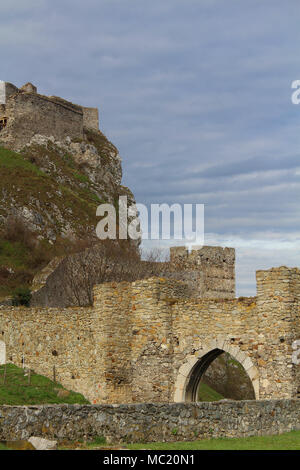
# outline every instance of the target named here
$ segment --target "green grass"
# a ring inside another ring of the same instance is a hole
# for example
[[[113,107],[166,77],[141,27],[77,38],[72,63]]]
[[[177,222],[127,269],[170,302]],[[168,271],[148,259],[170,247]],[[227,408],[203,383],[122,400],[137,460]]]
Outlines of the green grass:
[[[218,401],[225,398],[223,396],[211,388],[211,387],[204,383],[201,383],[198,390],[198,400],[201,401]]]
[[[41,214],[45,219],[52,218],[52,222],[41,224],[41,231],[39,235],[47,237],[47,226],[51,227],[56,232],[57,242],[53,245],[48,244],[43,251],[40,246],[35,248],[26,246],[24,240],[8,238],[1,233],[3,227],[0,223],[0,299],[10,296],[16,287],[29,286],[35,274],[42,269],[55,256],[59,256],[65,253],[60,247],[61,231],[68,223],[78,238],[84,237],[87,228],[95,227],[98,221],[96,215],[96,209],[100,202],[99,197],[95,194],[94,185],[75,162],[72,156],[68,155],[62,157],[58,150],[53,146],[44,147],[34,146],[20,153],[14,152],[0,146],[0,170],[1,174],[0,187],[0,192],[3,196],[0,208],[0,218],[6,219],[12,200],[15,208],[27,207]],[[63,242],[66,249],[70,244],[67,239]],[[56,218],[56,211],[60,211],[61,219]],[[40,168],[47,168],[48,173],[43,172]],[[53,203],[55,207],[55,212],[51,209]]]
[[[88,442],[81,439],[79,439],[75,441],[61,441],[59,445],[58,450],[72,450],[76,449],[85,450],[91,450],[106,446],[106,441],[105,437],[101,436],[96,436],[92,441],[88,441]]]
[[[26,249],[24,245],[20,242],[12,243],[11,241],[0,239],[0,266],[8,265],[12,267],[23,267],[26,261],[27,256],[26,255]]]
[[[62,403],[75,404],[89,404],[89,401],[84,398],[81,394],[71,391],[67,397],[58,397],[58,390],[65,390],[61,385],[52,381],[46,377],[31,372],[30,386],[28,383],[28,376],[24,376],[24,370],[12,364],[6,364],[6,381],[3,385],[4,365],[0,366],[0,405],[21,405],[44,404],[57,404]]]
[[[0,450],[10,450],[8,447],[3,444],[0,443]]]
[[[227,438],[204,440],[189,442],[182,442],[162,443],[162,442],[143,444],[145,443],[133,444],[127,444],[127,448],[135,450],[141,449],[154,450],[300,450],[300,431],[292,431],[292,432],[271,436],[257,436],[233,439]]]
[[[47,177],[47,175],[43,172],[35,165],[26,159],[19,153],[11,151],[0,146],[0,167],[12,170],[21,169],[28,171],[42,177]]]
[[[89,179],[87,175],[76,172],[73,173],[75,178],[81,182],[85,183],[89,183]]]

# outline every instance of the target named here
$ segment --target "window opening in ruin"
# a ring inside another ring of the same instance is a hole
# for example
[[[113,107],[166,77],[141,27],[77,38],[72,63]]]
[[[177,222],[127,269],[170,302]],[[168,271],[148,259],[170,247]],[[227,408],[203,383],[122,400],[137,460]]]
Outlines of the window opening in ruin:
[[[7,119],[8,121],[7,117],[1,117],[0,120],[0,132],[5,126],[6,128],[7,123]]]

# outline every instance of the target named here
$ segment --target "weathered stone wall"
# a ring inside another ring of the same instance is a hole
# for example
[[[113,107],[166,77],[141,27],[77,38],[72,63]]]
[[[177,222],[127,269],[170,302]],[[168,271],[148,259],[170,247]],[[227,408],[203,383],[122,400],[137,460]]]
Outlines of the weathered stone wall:
[[[233,299],[235,295],[235,249],[205,246],[200,249],[195,249],[189,254],[185,247],[170,248],[170,262],[152,262],[142,261],[140,271],[135,268],[137,278],[158,276],[176,280],[184,281],[188,287],[187,297],[194,298]],[[97,245],[77,254],[70,256],[68,261],[63,259],[55,267],[49,266],[48,277],[44,278],[42,288],[33,290],[32,306],[55,307],[66,307],[78,304],[78,299],[71,295],[70,282],[70,276],[66,276],[66,270],[72,270],[72,264],[76,267],[76,263],[72,262],[77,256],[88,257],[94,252],[97,257]],[[80,299],[86,299],[86,289],[81,289]],[[84,273],[77,272],[73,276],[84,276]],[[115,268],[117,279],[119,271]],[[85,269],[89,269],[88,263]],[[83,301],[80,305],[86,305]],[[90,269],[94,270],[92,264]]]
[[[291,356],[292,352],[291,346],[295,340],[300,339],[300,270],[296,268],[292,269],[284,267],[274,268],[267,271],[257,271],[256,275],[257,281],[258,335],[260,339],[257,352],[261,386],[267,396],[280,393],[280,396],[300,396],[300,376],[299,371],[300,367],[286,362],[285,358]]]
[[[0,82],[0,105],[5,105],[6,101],[6,97],[5,82],[1,81]]]
[[[100,364],[100,367],[98,380],[101,385],[96,392],[95,397],[95,401],[99,403],[126,403],[131,395],[132,381],[132,367],[130,359],[131,353],[131,335],[133,326],[132,317],[131,301],[132,297],[130,283],[114,283],[110,284],[103,284],[100,294],[95,293],[94,308],[94,336],[98,351]],[[100,301],[97,301],[98,295],[102,295]]]
[[[21,407],[0,406],[0,440],[6,440],[27,439],[33,435],[42,437],[74,440],[82,438],[91,440],[96,436],[104,436],[108,442],[141,442],[194,440],[206,438],[258,436],[277,434],[300,429],[300,400],[270,400],[266,401],[232,401],[207,403],[171,404],[104,405],[50,405]]]
[[[53,309],[0,307],[0,338],[6,343],[6,359],[20,366],[24,354],[27,365],[39,373],[52,377],[55,364],[58,380],[66,387],[82,393],[94,403],[172,402],[195,401],[196,393],[200,378],[215,358],[225,351],[241,363],[251,380],[256,398],[296,398],[299,391],[299,366],[292,363],[292,344],[299,336],[299,310],[300,270],[281,267],[257,273],[258,297],[238,299],[190,299],[190,287],[183,282],[156,277],[129,283],[107,283],[96,286],[94,290],[94,306],[90,308]]]
[[[161,278],[154,278],[132,283],[132,300],[123,312],[131,322],[131,328],[120,328],[119,333],[122,338],[122,344],[127,344],[124,360],[131,360],[132,374],[132,388],[126,387],[126,402],[151,401],[178,401],[193,400],[195,393],[190,389],[192,380],[196,388],[197,380],[215,358],[225,350],[241,363],[251,380],[256,398],[267,398],[278,397],[283,398],[296,397],[300,386],[298,367],[292,363],[292,344],[299,332],[299,305],[295,298],[290,296],[290,287],[278,288],[270,306],[268,302],[268,288],[266,292],[266,306],[262,292],[259,303],[253,298],[226,300],[203,299],[199,300],[190,300],[188,287],[183,283]],[[116,308],[108,305],[106,298],[118,298],[119,294],[114,283],[95,287],[95,306],[102,314],[103,321],[107,320],[108,329],[112,310],[117,312]],[[279,268],[274,271],[277,278],[284,278],[284,286],[292,285],[292,289],[298,292],[297,281],[297,269]],[[117,370],[114,380],[118,380]],[[114,350],[118,351],[117,343]]]
[[[1,139],[6,145],[18,150],[28,143],[34,135],[42,135],[48,137],[52,136],[57,140],[62,140],[68,136],[71,138],[83,138],[83,127],[99,131],[99,116],[97,108],[84,107],[74,104],[56,96],[46,96],[37,94],[37,88],[30,83],[25,84],[22,88],[18,89],[15,85],[7,82],[0,81],[0,113],[8,117],[8,123],[5,129],[1,131]]]
[[[6,363],[6,346],[4,342],[5,341],[0,341],[0,365],[2,365]]]
[[[87,128],[93,129],[97,131],[99,130],[99,113],[97,108],[82,107],[83,115],[83,126]]]
[[[10,83],[2,81],[0,81],[0,104],[5,105],[10,96],[18,92],[18,88],[14,85]]]
[[[20,148],[30,141],[35,134],[40,134],[48,137],[53,136],[58,139],[62,140],[68,136],[72,138],[83,137],[83,113],[81,107],[55,97],[48,97],[34,93],[21,92],[19,91],[6,100],[6,115],[8,119],[7,125],[1,133],[1,139],[8,145],[13,145],[14,148]]]
[[[99,383],[95,371],[99,370],[98,361],[98,350],[94,340],[93,331],[93,312],[88,309],[34,309],[7,307],[0,307],[0,337],[6,346],[6,360],[19,366],[23,366],[23,359],[26,366],[41,374],[53,379],[53,367],[55,366],[57,381],[64,384],[67,388],[82,393],[89,399],[93,399]]]
[[[183,280],[189,283],[193,291],[193,297],[221,299],[231,299],[235,297],[235,249],[226,247],[205,246],[200,249],[194,249],[189,253],[186,247],[172,247],[170,250],[170,260],[173,265],[178,267],[177,279]],[[177,276],[173,275],[174,279]]]

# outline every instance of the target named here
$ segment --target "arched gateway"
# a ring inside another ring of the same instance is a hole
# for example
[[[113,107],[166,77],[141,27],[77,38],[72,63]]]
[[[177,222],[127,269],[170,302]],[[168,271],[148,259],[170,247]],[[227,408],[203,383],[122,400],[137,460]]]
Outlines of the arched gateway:
[[[225,352],[229,354],[243,366],[251,381],[253,388],[255,399],[259,399],[259,373],[257,368],[246,354],[238,349],[239,348],[230,345],[224,340],[219,339],[217,342],[218,347],[214,344],[203,349],[194,353],[193,355],[188,356],[185,363],[179,368],[174,390],[174,402],[197,401],[199,385],[202,378],[208,368],[215,359]]]

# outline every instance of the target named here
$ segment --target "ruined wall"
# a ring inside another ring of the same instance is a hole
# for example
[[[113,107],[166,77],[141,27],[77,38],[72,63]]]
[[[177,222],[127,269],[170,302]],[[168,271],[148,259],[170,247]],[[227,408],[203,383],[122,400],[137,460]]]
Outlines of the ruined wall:
[[[99,131],[99,114],[97,108],[84,107],[74,104],[56,96],[46,96],[37,94],[37,89],[32,83],[27,83],[19,89],[11,83],[0,81],[0,105],[5,106],[0,109],[1,114],[5,113],[9,117],[8,126],[1,133],[1,140],[7,145],[17,149],[22,148],[25,144],[29,142],[33,135],[38,134],[49,137],[53,136],[58,140],[62,140],[68,136],[72,138],[83,138],[83,127]]]
[[[0,81],[0,104],[1,104],[5,105],[8,99],[14,94],[18,92],[18,88],[14,85],[10,83],[2,81]]]
[[[132,309],[131,304],[132,296],[130,283],[113,283],[109,284],[103,284],[100,291],[95,291],[94,302],[94,339],[97,346],[99,357],[99,361],[98,380],[101,385],[98,389],[95,398],[96,402],[109,403],[126,403],[131,395],[132,381],[132,367],[130,359],[131,353],[131,335],[133,326],[131,313]]]
[[[293,353],[291,346],[295,340],[300,339],[300,270],[296,268],[292,269],[284,267],[270,269],[266,271],[257,271],[256,275],[257,283],[258,333],[260,340],[258,346],[258,363],[260,370],[260,381],[262,389],[265,391],[265,396],[276,394],[282,396],[298,396],[300,399],[300,365],[296,366],[286,362],[285,358]]]
[[[186,295],[191,298],[231,299],[235,297],[235,252],[234,248],[228,248],[204,246],[203,248],[194,250],[189,254],[185,247],[170,248],[170,262],[152,262],[142,261],[140,271],[135,265],[133,269],[137,278],[158,276],[185,282],[189,290]],[[66,269],[72,269],[72,259],[75,260],[77,256],[87,257],[97,255],[97,246],[90,248],[79,254],[71,255],[68,261],[62,259],[60,264],[48,270],[48,277],[44,278],[43,285],[39,290],[35,289],[32,299],[32,306],[66,307],[77,304],[77,297],[71,294],[69,276],[65,276]],[[82,299],[86,299],[86,288],[79,294]],[[130,263],[127,263],[128,276],[130,279]],[[118,271],[115,267],[116,279],[118,276]],[[80,276],[81,272],[77,272],[73,275]]]
[[[0,339],[5,342],[7,360],[21,366],[23,354],[28,366],[37,372],[52,377],[55,364],[58,380],[66,387],[82,393],[94,403],[175,402],[194,400],[192,387],[197,387],[197,380],[219,353],[226,351],[242,364],[252,382],[256,398],[296,398],[299,390],[299,366],[292,363],[292,343],[299,338],[299,312],[300,270],[282,267],[257,272],[258,297],[238,299],[190,299],[190,287],[183,282],[158,277],[127,283],[108,283],[96,286],[94,290],[94,306],[90,309],[81,308],[55,309],[0,307]]]
[[[0,137],[7,145],[13,144],[15,148],[22,148],[36,134],[44,135],[49,137],[54,136],[58,139],[62,140],[67,136],[72,138],[79,137],[83,138],[83,113],[81,107],[57,98],[49,98],[40,94],[18,92],[7,99],[6,106],[6,114],[8,118],[8,123],[5,129],[1,132]]]
[[[93,330],[92,312],[88,309],[82,309],[78,308],[65,310],[53,309],[31,309],[19,307],[0,307],[0,340],[6,344],[6,360],[22,367],[24,358],[26,366],[41,374],[53,379],[53,366],[55,366],[57,381],[64,384],[67,388],[82,393],[91,401],[94,397],[94,391],[98,387],[97,377],[94,373],[98,359],[97,346],[94,341]]]
[[[126,310],[131,317],[131,327],[120,331],[123,346],[126,342],[123,360],[131,360],[132,376],[132,387],[125,390],[126,402],[151,401],[184,401],[188,399],[187,389],[197,366],[206,360],[206,367],[221,351],[226,351],[242,364],[252,382],[256,398],[297,397],[299,385],[299,367],[292,363],[292,344],[299,334],[299,304],[291,292],[300,292],[298,270],[279,268],[274,273],[280,284],[283,278],[283,288],[279,285],[271,304],[268,303],[269,290],[261,292],[258,303],[255,298],[227,300],[214,299],[190,300],[188,287],[184,283],[160,278],[153,278],[132,283],[131,302]],[[102,292],[105,288],[105,298],[114,296],[115,285],[106,284],[95,288],[95,304],[100,311],[105,312],[107,308]],[[115,336],[115,351],[118,351],[118,336]],[[106,316],[109,325],[110,315],[108,311]],[[273,275],[266,271],[265,276]]]
[[[6,101],[6,95],[5,86],[5,82],[1,81],[0,82],[0,105],[5,105]]]
[[[268,401],[234,401],[206,403],[172,404],[154,404],[150,403],[131,405],[56,405],[24,406],[0,406],[0,440],[4,441],[9,440],[27,439],[33,435],[47,438],[66,439],[70,440],[83,439],[92,440],[97,436],[104,436],[108,443],[123,442],[144,442],[196,440],[207,438],[256,436],[265,435],[273,435],[300,429],[300,400],[272,400]]]
[[[99,113],[97,108],[82,107],[83,115],[83,126],[97,131],[99,130]]]
[[[173,277],[189,283],[193,291],[193,297],[230,299],[235,297],[235,248],[226,248],[210,246],[205,246],[200,249],[194,249],[189,253],[186,247],[172,247],[170,250],[170,261],[176,267],[178,272],[177,276],[173,274]],[[168,277],[172,277],[171,273],[168,273]]]

